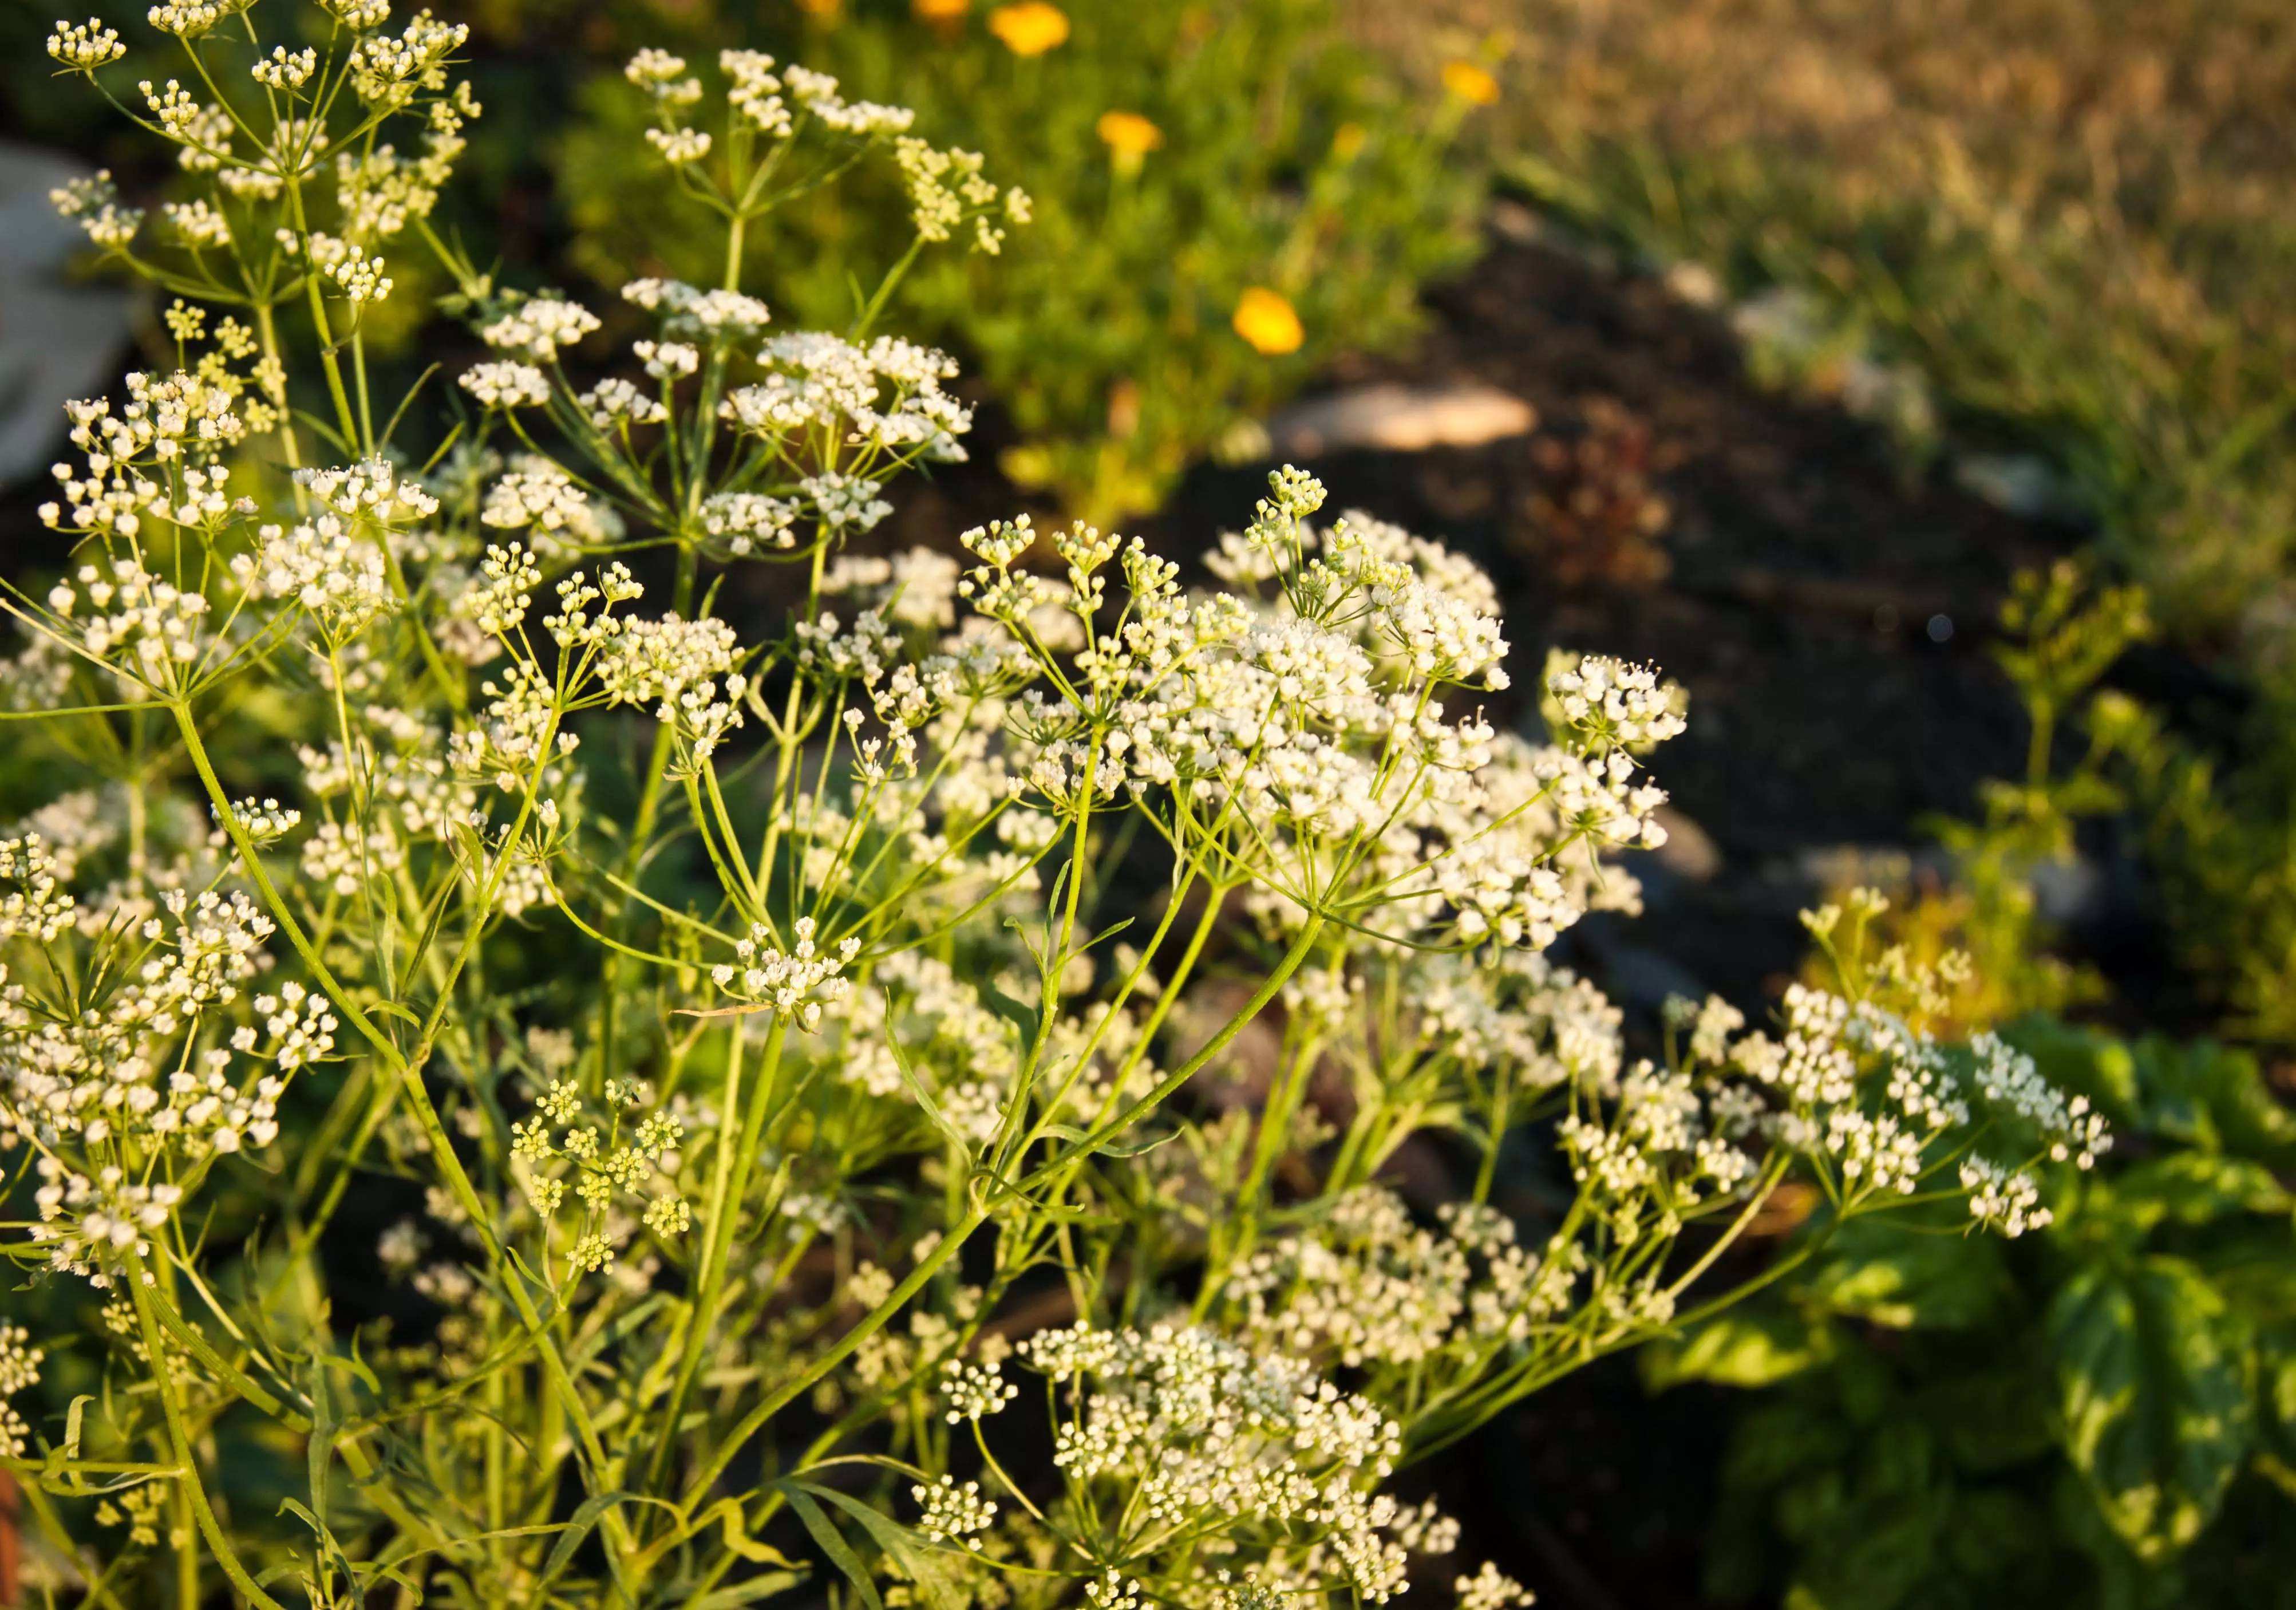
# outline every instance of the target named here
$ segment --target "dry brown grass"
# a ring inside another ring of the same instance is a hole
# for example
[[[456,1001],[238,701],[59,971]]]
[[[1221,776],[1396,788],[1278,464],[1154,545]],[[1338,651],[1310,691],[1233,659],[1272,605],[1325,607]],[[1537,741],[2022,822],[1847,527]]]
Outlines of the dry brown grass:
[[[2284,571],[2296,499],[2285,417],[2296,355],[2296,8],[2273,0],[1438,0],[1426,6],[1357,0],[1361,25],[1391,50],[1428,59],[1502,44],[1509,52],[1501,135],[1528,180],[1558,204],[1660,251],[1696,256],[1739,281],[1780,280],[1825,291],[1842,313],[1922,358],[1952,404],[2030,433],[2066,464],[2118,542],[2191,631],[2278,644],[2295,615]]]

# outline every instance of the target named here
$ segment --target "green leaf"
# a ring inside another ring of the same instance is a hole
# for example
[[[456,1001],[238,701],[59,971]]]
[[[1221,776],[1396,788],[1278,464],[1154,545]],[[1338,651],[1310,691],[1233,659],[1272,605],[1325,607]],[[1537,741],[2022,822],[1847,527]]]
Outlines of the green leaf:
[[[953,1579],[943,1559],[918,1540],[914,1532],[856,1497],[832,1488],[789,1482],[784,1488],[802,1488],[847,1511],[868,1532],[880,1549],[910,1579],[927,1610],[966,1610],[968,1596]]]
[[[337,1422],[325,1359],[323,1356],[315,1358],[309,1378],[308,1394],[311,1401],[311,1426],[306,1448],[307,1472],[313,1508],[316,1516],[313,1529],[324,1536],[327,1507],[328,1477],[336,1438]]]
[[[2272,1093],[2253,1055],[2203,1041],[2186,1044],[2150,1038],[2136,1047],[2145,1125],[2158,1134],[2214,1151],[2226,1151],[2284,1169],[2296,1166],[2296,1117]]]
[[[1994,1315],[2009,1285],[1998,1241],[1990,1237],[1911,1234],[1882,1217],[1842,1224],[1808,1286],[1811,1298],[1831,1311],[1896,1329],[1919,1327],[1964,1328],[1980,1324]]]
[[[1092,1154],[1129,1159],[1145,1155],[1179,1138],[1180,1130],[1172,1129],[1143,1140],[1127,1141],[1111,1138],[1092,1147]],[[1041,1126],[1041,1137],[1078,1146],[1092,1139],[1090,1133],[1071,1124],[1050,1124]]]
[[[2245,1329],[2199,1270],[2181,1260],[2154,1256],[2125,1269],[2103,1266],[2084,1270],[2067,1284],[2050,1310],[2048,1331],[2055,1359],[2066,1451],[2112,1528],[2140,1557],[2158,1564],[2188,1546],[2213,1516],[2253,1442],[2256,1425]]]
[[[1644,1348],[1640,1360],[1645,1384],[1656,1391],[1697,1379],[1741,1387],[1763,1387],[1793,1376],[1832,1355],[1833,1331],[1821,1321],[1814,1324],[1781,1307],[1742,1307],[1722,1314],[1680,1338],[1662,1338]]]
[[[749,1537],[740,1499],[729,1497],[722,1499],[697,1517],[688,1530],[698,1535],[714,1523],[719,1524],[725,1548],[747,1561],[798,1569],[800,1565],[775,1548]]]
[[[882,1039],[891,1051],[898,1071],[912,1096],[934,1126],[960,1156],[972,1157],[977,1149],[970,1138],[958,1129],[945,1114],[932,1094],[916,1072],[900,1043],[898,1034],[888,1031]],[[895,1009],[889,991],[885,1002],[889,1020]]]
[[[582,1503],[570,1516],[545,1560],[543,1575],[545,1583],[555,1577],[571,1560],[576,1550],[608,1509],[632,1496],[625,1492],[615,1491],[595,1495]]]
[[[2136,1164],[2113,1178],[2108,1188],[2093,1195],[2092,1208],[2111,1213],[2141,1234],[2165,1221],[2194,1227],[2239,1213],[2277,1214],[2287,1212],[2294,1200],[2263,1165],[2247,1159],[2194,1150],[2178,1150]]]
[[[1959,1468],[1974,1472],[1995,1472],[2051,1454],[2055,1445],[2055,1427],[2051,1412],[2051,1379],[2046,1361],[2030,1358],[2030,1350],[2010,1347],[2001,1365],[1980,1373],[1916,1381],[1910,1405],[1915,1414],[1938,1430],[1939,1440]]]
[[[802,1574],[788,1572],[773,1572],[734,1586],[716,1590],[687,1602],[685,1610],[734,1610],[789,1591],[807,1580]]]
[[[778,1484],[789,1499],[793,1511],[832,1563],[851,1581],[869,1610],[883,1610],[882,1603],[872,1577],[852,1548],[810,1494],[816,1491],[827,1496],[827,1489],[814,1489],[800,1483],[786,1482]]]

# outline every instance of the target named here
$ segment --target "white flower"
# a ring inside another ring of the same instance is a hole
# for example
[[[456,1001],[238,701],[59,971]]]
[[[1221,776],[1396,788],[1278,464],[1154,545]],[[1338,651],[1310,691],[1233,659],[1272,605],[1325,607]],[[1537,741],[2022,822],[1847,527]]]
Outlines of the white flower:
[[[1462,1610],[1506,1610],[1506,1606],[1527,1606],[1534,1603],[1534,1596],[1519,1583],[1499,1572],[1495,1565],[1487,1561],[1473,1577],[1461,1575],[1453,1583]]]
[[[70,24],[60,21],[45,43],[49,56],[69,68],[86,73],[119,58],[126,51],[116,29],[103,24],[100,19],[90,18],[86,23]]]
[[[811,917],[800,917],[794,925],[794,943],[786,953],[770,944],[772,931],[761,924],[752,924],[750,935],[734,945],[740,965],[720,965],[710,971],[717,988],[741,999],[767,1004],[792,1016],[801,1028],[810,1031],[818,1026],[824,1006],[841,1001],[850,990],[850,982],[840,976],[859,950],[859,941],[850,938],[840,941],[834,954],[819,952],[815,946],[816,924]]]
[[[2013,1239],[2030,1229],[2043,1228],[2054,1220],[2053,1212],[2040,1204],[2038,1183],[2026,1171],[2008,1170],[1982,1157],[1973,1155],[1963,1161],[1959,1171],[1960,1182],[1970,1194],[1969,1206],[1972,1218]]]
[[[923,1510],[918,1524],[929,1542],[960,1542],[984,1530],[993,1522],[998,1505],[982,1497],[978,1482],[967,1482],[959,1486],[953,1476],[943,1474],[936,1483],[912,1485],[911,1495]]]
[[[551,385],[542,371],[528,364],[512,361],[496,361],[478,364],[460,375],[460,384],[484,406],[503,407],[539,407],[548,403]]]
[[[481,329],[480,336],[490,347],[538,362],[554,361],[560,348],[573,345],[600,326],[596,316],[577,304],[562,300],[537,298],[521,303],[515,310]]]
[[[998,1364],[983,1364],[954,1358],[943,1365],[939,1389],[947,1422],[953,1425],[966,1420],[978,1420],[996,1415],[1018,1397],[1018,1387],[1004,1380]]]

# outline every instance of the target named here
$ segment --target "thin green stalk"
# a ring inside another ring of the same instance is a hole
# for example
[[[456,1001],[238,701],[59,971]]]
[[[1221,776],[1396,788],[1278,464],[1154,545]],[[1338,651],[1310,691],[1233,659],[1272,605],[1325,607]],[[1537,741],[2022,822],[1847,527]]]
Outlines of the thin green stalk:
[[[244,1600],[260,1610],[285,1610],[258,1585],[234,1551],[209,1500],[167,1356],[166,1345],[154,1309],[160,1298],[147,1280],[143,1257],[131,1247],[127,1253],[128,1286],[168,1431],[172,1454],[180,1471],[180,1488],[188,1497],[198,1533],[204,1537],[228,1580]],[[194,1576],[192,1604],[197,1606],[197,1589]]]
[[[742,1109],[741,1071],[744,1031],[743,1019],[730,1019],[727,1071],[709,1198],[703,1261],[688,1318],[685,1343],[665,1414],[660,1435],[648,1470],[649,1486],[659,1484],[674,1449],[688,1395],[705,1357],[721,1303],[734,1234],[755,1163],[760,1135],[782,1057],[787,1029],[786,1020],[776,1013],[746,1113]]]

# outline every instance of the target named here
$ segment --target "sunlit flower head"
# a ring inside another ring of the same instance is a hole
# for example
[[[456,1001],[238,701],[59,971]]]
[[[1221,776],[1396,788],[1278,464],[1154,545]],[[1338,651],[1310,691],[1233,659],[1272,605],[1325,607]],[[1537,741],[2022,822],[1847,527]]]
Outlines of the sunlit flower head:
[[[1145,154],[1162,146],[1165,139],[1161,129],[1146,117],[1128,111],[1111,110],[1101,116],[1095,126],[1097,136],[1109,148],[1117,165],[1127,171],[1137,170]]]
[[[1064,44],[1070,33],[1070,23],[1065,12],[1045,0],[1021,0],[1017,3],[998,6],[988,13],[988,23],[990,31],[1014,53],[1025,57],[1039,56]]]
[[[1442,84],[1449,94],[1468,104],[1480,106],[1493,104],[1499,97],[1499,86],[1495,77],[1480,65],[1464,60],[1454,60],[1444,63],[1440,74]]]
[[[1278,356],[1297,351],[1304,341],[1304,329],[1296,309],[1285,297],[1264,286],[1249,287],[1239,299],[1231,321],[1234,331],[1257,351],[1266,356]]]

